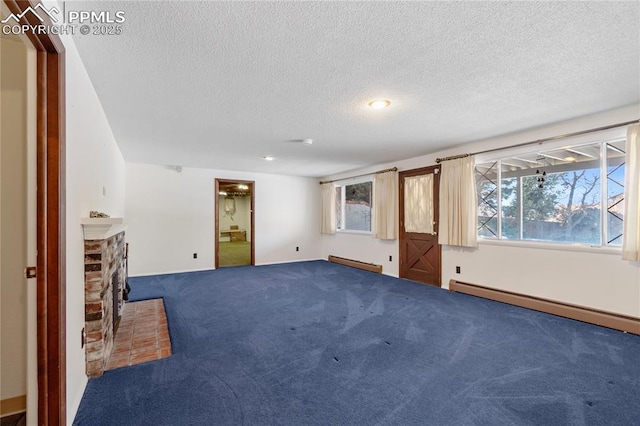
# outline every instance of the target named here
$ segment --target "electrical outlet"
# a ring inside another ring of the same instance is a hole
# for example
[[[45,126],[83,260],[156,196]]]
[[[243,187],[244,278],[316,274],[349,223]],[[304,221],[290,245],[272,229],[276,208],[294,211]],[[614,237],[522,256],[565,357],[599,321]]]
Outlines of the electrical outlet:
[[[389,262],[392,262],[392,255],[389,255]]]
[[[456,273],[459,274],[461,273],[461,268],[460,266],[456,266]]]
[[[297,245],[296,250],[297,253],[299,251],[299,247]]]
[[[197,259],[197,253],[193,253],[193,259]]]
[[[81,348],[83,348],[85,343],[85,331],[84,327],[81,331]]]

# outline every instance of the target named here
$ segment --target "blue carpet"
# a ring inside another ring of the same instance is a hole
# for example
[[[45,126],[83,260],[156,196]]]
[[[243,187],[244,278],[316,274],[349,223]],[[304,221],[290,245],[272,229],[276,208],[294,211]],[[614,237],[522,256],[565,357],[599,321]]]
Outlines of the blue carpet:
[[[132,278],[130,300],[164,297],[174,355],[166,359],[106,372],[101,378],[89,380],[74,425],[554,425],[640,425],[640,337],[613,330],[325,262],[317,261],[282,265],[227,268],[214,271]]]

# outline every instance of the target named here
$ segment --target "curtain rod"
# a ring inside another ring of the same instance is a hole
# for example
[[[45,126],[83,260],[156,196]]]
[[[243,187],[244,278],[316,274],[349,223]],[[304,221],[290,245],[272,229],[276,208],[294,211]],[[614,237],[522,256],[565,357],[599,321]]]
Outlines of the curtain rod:
[[[441,163],[443,161],[467,157],[472,155],[476,155],[491,152],[530,145],[539,144],[546,142],[564,139],[567,138],[615,128],[637,123],[640,123],[640,120],[634,120],[615,124],[596,128],[560,135],[512,145],[511,146],[489,149],[469,154],[464,154],[435,159],[437,164]]]
[[[331,183],[338,181],[356,178],[358,177],[367,176],[373,174],[379,174],[391,171],[396,171],[398,170],[397,166],[392,168],[386,169],[364,174],[348,177],[333,180],[327,181],[321,181],[318,183],[322,184]]]

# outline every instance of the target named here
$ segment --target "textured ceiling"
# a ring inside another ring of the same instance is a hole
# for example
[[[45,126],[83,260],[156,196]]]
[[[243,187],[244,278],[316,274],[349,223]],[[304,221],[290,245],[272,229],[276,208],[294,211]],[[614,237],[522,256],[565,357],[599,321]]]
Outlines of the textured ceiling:
[[[640,102],[640,2],[112,2],[66,2],[67,9],[125,11],[122,36],[73,36],[98,94],[126,161],[308,176],[325,176],[378,163],[414,157],[480,139],[505,134]],[[365,103],[379,97],[391,99],[392,106],[382,112],[368,108]],[[294,142],[302,138],[313,138],[313,146]],[[263,161],[265,154],[277,157],[273,162]]]

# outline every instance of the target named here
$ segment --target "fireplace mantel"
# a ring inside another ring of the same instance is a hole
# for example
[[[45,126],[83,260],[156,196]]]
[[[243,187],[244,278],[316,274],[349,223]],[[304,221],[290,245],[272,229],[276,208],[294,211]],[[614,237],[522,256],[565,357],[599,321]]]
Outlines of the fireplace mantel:
[[[106,218],[82,218],[81,223],[83,227],[84,240],[104,240],[125,230],[126,226],[124,224],[124,218],[112,217]]]

